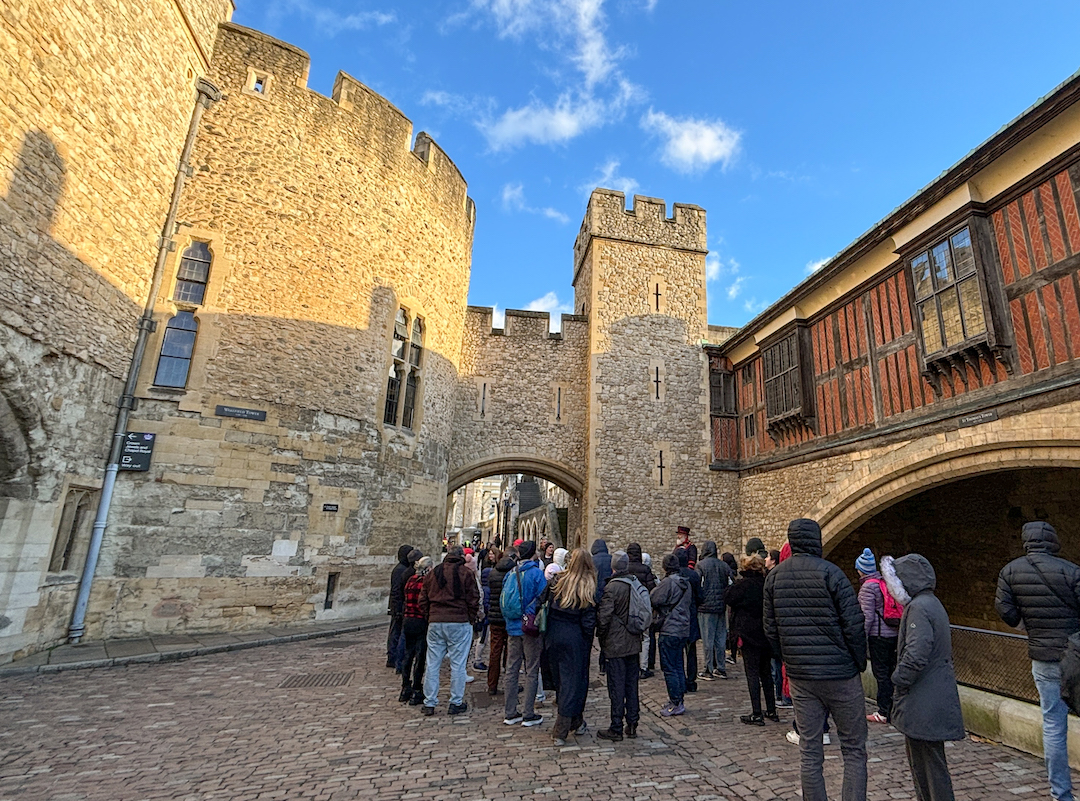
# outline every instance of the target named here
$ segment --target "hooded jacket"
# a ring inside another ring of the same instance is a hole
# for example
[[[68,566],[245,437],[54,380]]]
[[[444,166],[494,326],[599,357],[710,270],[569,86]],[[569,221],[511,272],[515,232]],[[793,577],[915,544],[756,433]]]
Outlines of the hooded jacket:
[[[463,556],[447,556],[442,563],[431,570],[425,577],[420,596],[420,607],[429,623],[476,623],[479,619],[480,594],[473,571],[466,567]]]
[[[936,576],[931,564],[922,555],[910,554],[894,561],[889,556],[882,559],[882,571],[890,593],[906,607],[900,625],[897,666],[892,676],[895,694],[890,723],[910,739],[930,741],[962,740],[966,736],[952,659],[950,626],[947,613],[935,594]]]
[[[535,613],[539,606],[538,601],[547,584],[544,574],[539,565],[536,561],[530,559],[523,562],[503,577],[503,587],[507,581],[516,582],[519,574],[521,581],[521,601],[523,614]],[[508,635],[513,636],[523,636],[522,618],[508,619],[504,612],[502,616]]]
[[[685,640],[689,640],[691,624],[691,611],[693,592],[690,582],[676,571],[667,575],[650,593],[653,609],[661,615],[662,621],[659,631],[660,636],[670,636]]]
[[[1038,521],[1025,524],[1021,532],[1026,555],[1008,563],[999,574],[995,605],[997,612],[1004,622],[1015,627],[1022,622],[1027,631],[1029,657],[1039,661],[1060,661],[1068,636],[1080,630],[1080,567],[1055,555],[1060,549],[1060,543],[1055,529],[1049,523]]]
[[[515,563],[511,557],[505,555],[488,574],[488,585],[490,593],[490,598],[488,616],[490,625],[505,626],[504,620],[499,602],[505,575],[514,569]]]
[[[613,573],[606,585],[597,612],[597,631],[605,657],[609,659],[614,659],[638,655],[642,649],[642,635],[629,633],[627,626],[629,614],[631,585],[625,581],[613,581],[620,578],[633,578],[632,574],[628,571]]]
[[[820,527],[814,520],[798,519],[789,523],[788,534],[792,556],[771,570],[766,579],[764,594],[764,629],[774,654],[783,660],[790,678],[806,680],[842,680],[852,678],[864,672],[867,661],[867,645],[863,615],[850,582],[840,567],[823,559]]]
[[[401,545],[397,553],[398,563],[393,569],[391,576],[388,612],[395,617],[401,617],[404,613],[404,589],[406,581],[415,572],[408,560],[408,556],[414,547],[410,545]]]
[[[597,570],[598,596],[602,593],[607,580],[611,575],[612,571],[611,566],[611,558],[605,541],[601,539],[594,541],[591,547],[591,552],[596,570]]]
[[[630,543],[627,548],[627,554],[629,561],[629,573],[634,576],[651,592],[655,587],[657,583],[657,579],[650,567],[643,562],[642,549],[639,543]]]
[[[867,637],[897,638],[898,634],[898,629],[887,622],[884,617],[885,609],[885,599],[881,584],[882,576],[880,572],[876,571],[870,574],[866,574],[862,579],[860,588],[858,592],[858,600],[863,613]]]
[[[716,542],[707,541],[703,543],[701,559],[696,563],[695,570],[701,575],[702,593],[702,601],[698,608],[699,613],[718,614],[723,614],[725,607],[725,595],[732,578],[730,568],[718,558]]]

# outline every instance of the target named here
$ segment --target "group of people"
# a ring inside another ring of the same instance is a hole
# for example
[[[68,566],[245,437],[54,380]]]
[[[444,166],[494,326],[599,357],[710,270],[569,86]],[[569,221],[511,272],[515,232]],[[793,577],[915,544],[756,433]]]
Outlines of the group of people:
[[[685,695],[697,690],[697,680],[726,679],[731,647],[742,655],[751,709],[740,721],[758,727],[779,719],[778,708],[793,705],[796,725],[787,738],[800,746],[802,797],[807,801],[827,801],[822,767],[830,717],[839,736],[844,772],[842,798],[853,801],[867,797],[867,723],[891,723],[902,734],[919,801],[949,801],[953,794],[944,745],[966,737],[953,665],[948,614],[935,594],[936,575],[929,561],[918,553],[879,561],[868,547],[854,563],[861,583],[857,592],[841,568],[823,558],[821,530],[813,519],[792,520],[783,549],[770,552],[754,537],[733,572],[734,556],[705,541],[700,554],[687,529],[678,529],[674,551],[662,557],[658,579],[648,556],[636,542],[610,555],[602,539],[587,550],[545,549],[519,540],[505,552],[449,547],[441,565],[404,545],[391,581],[391,625],[387,664],[402,672],[401,701],[423,706],[423,715],[436,714],[442,661],[450,658],[450,715],[464,713],[468,660],[474,644],[490,643],[489,665],[475,660],[474,667],[487,670],[487,692],[504,696],[504,724],[536,726],[545,720],[535,709],[553,691],[558,697],[552,737],[556,746],[587,730],[584,714],[594,640],[598,642],[610,703],[610,723],[596,736],[609,742],[636,737],[640,714],[638,680],[650,677],[658,655],[669,698],[659,713],[666,718],[685,714]],[[1060,547],[1053,527],[1040,521],[1023,527],[1026,556],[1009,563],[999,577],[997,608],[1005,623],[1026,629],[1044,720],[1044,746],[1053,799],[1072,801],[1065,702],[1061,698],[1061,659],[1068,636],[1080,631],[1080,567],[1055,556]],[[861,676],[869,663],[877,684],[876,710],[868,714]],[[703,641],[703,665],[697,670],[697,640]]]

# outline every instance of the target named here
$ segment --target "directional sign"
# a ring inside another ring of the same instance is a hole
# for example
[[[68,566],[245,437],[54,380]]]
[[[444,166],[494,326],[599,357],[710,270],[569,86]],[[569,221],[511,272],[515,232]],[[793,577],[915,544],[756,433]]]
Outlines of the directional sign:
[[[130,432],[126,434],[120,461],[119,469],[129,471],[145,471],[149,470],[156,434],[151,433]]]

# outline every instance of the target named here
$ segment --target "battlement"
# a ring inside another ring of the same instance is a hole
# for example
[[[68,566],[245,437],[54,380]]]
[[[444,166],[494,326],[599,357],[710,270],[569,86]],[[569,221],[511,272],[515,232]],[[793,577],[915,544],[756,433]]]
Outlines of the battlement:
[[[333,157],[350,155],[350,151],[365,152],[423,182],[447,205],[459,208],[471,225],[475,219],[475,205],[467,193],[467,184],[458,167],[427,133],[421,131],[413,144],[413,125],[403,112],[383,97],[343,71],[337,74],[330,98],[307,87],[311,59],[305,51],[260,32],[232,23],[221,23],[215,46],[211,78],[229,101],[237,98],[246,103],[244,114],[253,111],[280,118],[280,127],[304,138],[305,152]]]
[[[466,310],[466,331],[484,336],[503,336],[513,338],[524,338],[558,340],[588,336],[588,317],[584,315],[561,314],[561,331],[550,331],[550,312],[508,309],[505,313],[504,328],[493,328],[493,307],[470,306]]]
[[[598,237],[703,252],[707,252],[706,235],[706,212],[700,206],[676,203],[672,206],[673,217],[666,217],[666,202],[661,199],[635,195],[632,209],[627,209],[625,193],[599,188],[592,192],[580,231],[574,245],[574,268],[576,273],[593,237]]]

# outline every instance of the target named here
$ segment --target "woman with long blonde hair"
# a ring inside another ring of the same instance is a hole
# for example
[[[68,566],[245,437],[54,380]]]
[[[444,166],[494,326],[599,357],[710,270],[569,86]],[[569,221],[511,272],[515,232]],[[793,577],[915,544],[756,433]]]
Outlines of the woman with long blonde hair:
[[[583,715],[588,689],[590,656],[596,620],[597,600],[597,573],[591,556],[585,549],[577,548],[569,557],[565,571],[558,573],[546,591],[548,604],[546,637],[544,645],[555,673],[558,696],[558,712],[553,733],[555,745],[564,745],[570,732],[580,734],[586,731]]]

